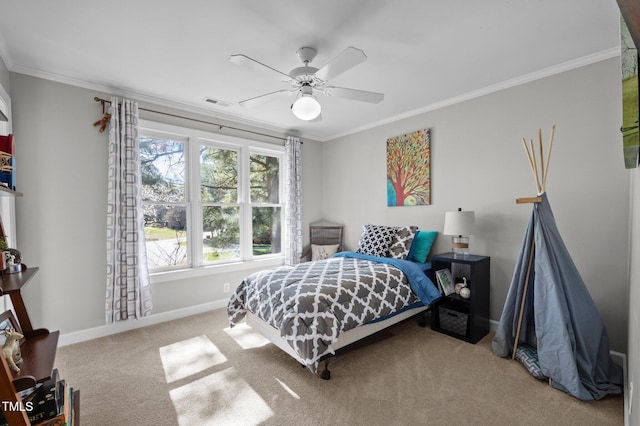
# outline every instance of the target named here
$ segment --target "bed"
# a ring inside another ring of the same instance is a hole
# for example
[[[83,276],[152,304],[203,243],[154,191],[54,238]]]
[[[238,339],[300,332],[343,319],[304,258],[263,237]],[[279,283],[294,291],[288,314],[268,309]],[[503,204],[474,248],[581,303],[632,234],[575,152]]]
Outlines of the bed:
[[[413,227],[388,227],[365,225],[357,250],[339,252],[328,258],[256,272],[246,277],[233,293],[227,307],[231,327],[244,320],[253,328],[314,373],[318,373],[319,363],[328,359],[338,350],[357,341],[425,310],[440,297],[440,293],[425,272],[430,266],[425,260],[435,237],[432,231],[419,231]],[[424,258],[415,252],[425,253],[418,246],[418,241],[430,240]],[[330,375],[325,361],[325,368],[319,375],[326,380]],[[426,239],[419,237],[421,233],[430,237]]]

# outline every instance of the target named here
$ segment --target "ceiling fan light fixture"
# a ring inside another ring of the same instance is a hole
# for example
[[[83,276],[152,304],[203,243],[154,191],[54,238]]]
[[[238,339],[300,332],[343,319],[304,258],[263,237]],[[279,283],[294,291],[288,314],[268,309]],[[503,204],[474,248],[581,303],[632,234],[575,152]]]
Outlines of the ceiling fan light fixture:
[[[325,86],[329,81],[341,74],[366,60],[366,55],[362,50],[352,47],[348,47],[319,69],[309,65],[316,55],[316,48],[302,47],[296,51],[304,66],[295,68],[287,74],[242,54],[231,55],[230,60],[234,64],[253,67],[268,73],[276,79],[290,84],[291,90],[279,90],[237,102],[242,106],[257,105],[262,100],[268,100],[279,94],[291,94],[298,93],[297,97],[291,105],[291,109],[296,118],[305,121],[320,120],[322,107],[313,93],[319,91],[325,95],[371,103],[380,103],[384,98],[384,94],[348,88]]]
[[[307,121],[313,120],[319,116],[321,112],[321,105],[313,95],[309,94],[301,94],[301,96],[296,99],[291,106],[291,110],[296,117],[302,120]]]

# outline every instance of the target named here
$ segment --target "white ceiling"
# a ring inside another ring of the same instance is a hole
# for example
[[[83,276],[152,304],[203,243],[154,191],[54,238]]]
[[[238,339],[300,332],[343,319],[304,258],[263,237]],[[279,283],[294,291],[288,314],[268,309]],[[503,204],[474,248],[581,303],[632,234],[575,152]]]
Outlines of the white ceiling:
[[[112,0],[108,2],[81,0],[31,1],[0,0],[0,53],[9,70],[200,112],[276,130],[296,133],[305,138],[323,141],[522,82],[616,55],[619,44],[619,10],[615,0],[333,0],[321,1],[299,0]],[[322,121],[310,123],[297,120],[290,111],[291,97],[280,98],[254,108],[244,108],[236,102],[289,86],[258,72],[229,63],[229,55],[242,53],[285,73],[301,65],[295,51],[302,46],[314,47],[319,53],[311,65],[319,68],[350,45],[364,50],[369,59],[330,81],[331,85],[384,93],[386,98],[377,105],[318,95],[323,108]],[[206,96],[233,103],[228,107],[213,106],[204,102]]]

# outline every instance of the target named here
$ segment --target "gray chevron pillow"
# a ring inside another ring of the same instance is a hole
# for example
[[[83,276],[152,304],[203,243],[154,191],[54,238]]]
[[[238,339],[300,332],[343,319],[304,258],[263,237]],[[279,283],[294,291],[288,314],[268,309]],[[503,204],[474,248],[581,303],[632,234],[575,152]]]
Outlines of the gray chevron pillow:
[[[388,257],[397,259],[406,260],[418,228],[415,226],[409,226],[405,227],[395,227],[395,233],[392,237],[390,246],[389,248]]]

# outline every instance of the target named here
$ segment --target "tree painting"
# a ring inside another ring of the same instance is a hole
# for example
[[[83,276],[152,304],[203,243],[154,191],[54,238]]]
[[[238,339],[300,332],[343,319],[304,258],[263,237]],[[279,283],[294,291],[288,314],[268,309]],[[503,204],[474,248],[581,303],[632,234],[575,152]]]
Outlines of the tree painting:
[[[387,206],[429,205],[431,200],[430,193],[430,129],[426,129],[387,139]]]

